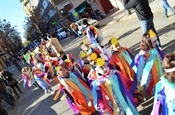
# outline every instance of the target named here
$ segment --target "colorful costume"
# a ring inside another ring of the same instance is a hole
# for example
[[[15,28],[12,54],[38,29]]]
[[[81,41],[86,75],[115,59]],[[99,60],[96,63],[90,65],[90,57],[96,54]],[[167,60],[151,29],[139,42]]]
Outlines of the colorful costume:
[[[144,86],[145,89],[147,94],[151,94],[153,90],[155,85],[159,80],[163,73],[161,65],[161,62],[160,57],[156,49],[154,49],[156,48],[152,49],[144,53],[141,54],[143,55],[140,55],[138,60],[140,61],[136,63],[138,64],[137,67],[137,81],[140,81],[140,85],[143,86]]]
[[[168,81],[168,79],[167,79],[164,76],[160,78],[162,79],[156,84],[156,87],[154,101],[153,110],[151,115],[175,115],[175,103],[174,105],[175,99],[175,84]]]
[[[128,81],[127,85],[129,89],[133,94],[136,89],[137,84],[136,77],[137,68],[134,61],[133,57],[130,50],[127,48],[119,46],[119,42],[118,42],[117,38],[113,38],[109,41],[111,42],[111,47],[120,47],[117,49],[118,50],[113,52],[111,57],[110,58],[110,62],[109,62],[112,69],[116,69],[120,71],[123,75],[125,77],[131,81]]]
[[[59,77],[60,82],[64,87],[66,91],[70,94],[73,99],[73,101],[76,103],[71,104],[75,110],[75,108],[77,108],[79,112],[83,115],[88,115],[93,113],[94,111],[95,113],[95,108],[93,107],[92,102],[93,97],[92,97],[90,89],[86,83],[82,80],[80,75],[78,73],[70,72],[69,73],[69,77],[63,78],[64,77]],[[87,105],[90,103],[91,103],[91,105]]]
[[[139,114],[136,109],[134,105],[134,101],[132,97],[130,92],[127,89],[123,83],[121,76],[121,74],[116,73],[118,72],[111,71],[107,74],[109,75],[104,76],[104,78],[96,80],[92,82],[93,88],[92,92],[93,92],[94,101],[94,105],[96,109],[97,110],[101,112],[105,111],[107,110],[110,115],[114,115],[117,114],[117,106],[119,107],[120,111],[121,112],[125,113],[127,115],[139,115]]]

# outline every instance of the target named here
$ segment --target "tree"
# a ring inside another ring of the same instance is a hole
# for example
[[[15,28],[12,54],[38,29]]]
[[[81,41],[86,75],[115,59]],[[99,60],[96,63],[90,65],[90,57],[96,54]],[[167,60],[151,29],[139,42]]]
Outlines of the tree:
[[[15,53],[21,49],[22,45],[22,41],[20,35],[21,34],[17,31],[16,26],[12,26],[11,23],[5,20],[0,20],[0,44],[3,50],[9,53],[11,52]]]
[[[40,13],[40,9],[39,8],[35,8],[32,12],[32,16],[28,17],[27,16],[24,23],[25,34],[24,38],[26,38],[28,40],[32,41],[36,39],[40,36],[41,36],[43,31],[45,28],[43,19]]]

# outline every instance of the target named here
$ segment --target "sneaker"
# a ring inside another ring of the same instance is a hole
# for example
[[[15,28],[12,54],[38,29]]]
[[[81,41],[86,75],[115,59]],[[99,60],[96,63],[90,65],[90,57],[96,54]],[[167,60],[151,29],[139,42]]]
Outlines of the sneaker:
[[[50,91],[50,94],[54,94],[56,92],[54,91]]]
[[[48,90],[47,89],[44,90],[45,92],[46,95],[48,92]]]

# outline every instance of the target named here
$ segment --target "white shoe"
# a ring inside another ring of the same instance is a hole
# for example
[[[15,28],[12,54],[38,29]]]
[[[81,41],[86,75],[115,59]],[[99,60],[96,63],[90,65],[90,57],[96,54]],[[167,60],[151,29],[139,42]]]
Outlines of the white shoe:
[[[48,90],[47,89],[44,90],[45,92],[46,95],[48,92]]]
[[[50,91],[50,94],[54,94],[56,92],[54,91]]]

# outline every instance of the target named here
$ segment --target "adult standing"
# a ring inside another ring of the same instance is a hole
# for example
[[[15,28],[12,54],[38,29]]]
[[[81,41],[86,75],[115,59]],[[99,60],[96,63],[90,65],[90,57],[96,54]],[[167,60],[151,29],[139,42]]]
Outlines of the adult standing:
[[[72,23],[71,22],[70,27],[72,30],[76,35],[77,36],[80,38],[81,37],[79,33],[78,32],[79,30],[78,25],[74,24],[76,23]]]
[[[13,63],[16,68],[17,66],[17,68],[19,71],[20,73],[22,69],[18,62],[16,57],[13,58]]]
[[[132,8],[134,9],[137,15],[137,16],[141,23],[142,32],[145,33],[147,33],[151,28],[154,31],[158,39],[159,43],[160,47],[161,46],[159,38],[154,26],[153,18],[153,14],[149,5],[148,0],[123,0],[125,9],[128,10]]]
[[[15,101],[12,95],[9,93],[8,92],[4,83],[4,80],[0,78],[0,100],[4,100],[6,102],[13,107],[11,108],[14,108],[15,104],[13,101]],[[3,113],[3,115],[4,115],[4,114]]]
[[[12,78],[13,74],[7,71],[5,71],[2,69],[1,68],[0,73],[1,75],[5,81],[6,85],[11,87],[16,95],[18,100],[20,97],[15,88],[16,87],[21,94],[23,93],[18,85],[18,83],[13,77]]]
[[[161,0],[162,2],[163,7],[164,11],[164,16],[168,18],[167,11],[167,10],[171,11],[175,16],[175,9],[174,9],[171,7],[170,6],[168,2],[166,1],[168,0]]]
[[[63,51],[63,49],[61,45],[56,37],[52,37],[51,35],[47,34],[47,38],[48,40],[47,45],[46,43],[47,48],[52,48],[52,52],[53,50],[58,57],[60,56],[59,52],[62,51]]]

